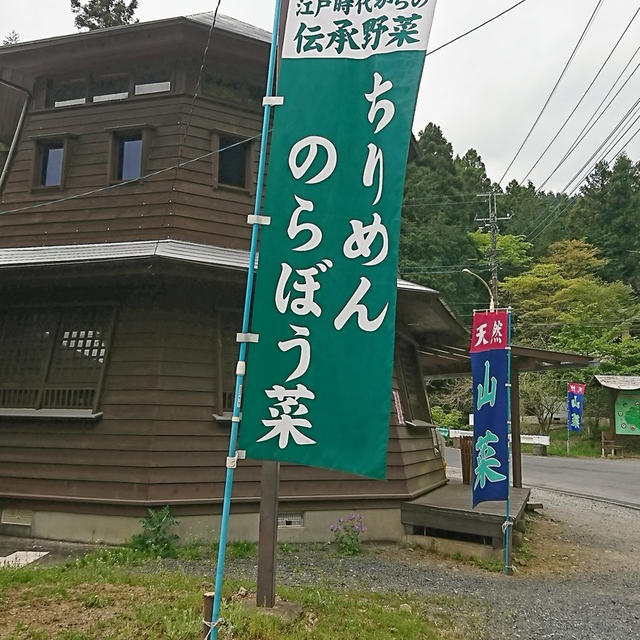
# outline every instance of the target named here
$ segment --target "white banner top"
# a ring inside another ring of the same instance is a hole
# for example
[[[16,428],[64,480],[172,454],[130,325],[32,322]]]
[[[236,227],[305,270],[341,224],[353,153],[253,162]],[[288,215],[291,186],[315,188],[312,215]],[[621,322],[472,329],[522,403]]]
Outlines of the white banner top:
[[[283,49],[283,58],[323,58],[365,59],[373,55],[405,51],[425,51],[435,11],[436,0],[290,0]]]

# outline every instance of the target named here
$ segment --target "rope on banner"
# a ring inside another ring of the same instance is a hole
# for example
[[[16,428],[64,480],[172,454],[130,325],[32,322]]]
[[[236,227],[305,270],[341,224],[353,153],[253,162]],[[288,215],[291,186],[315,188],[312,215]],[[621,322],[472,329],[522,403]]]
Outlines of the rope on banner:
[[[244,377],[246,369],[247,340],[241,339],[240,343],[234,395],[233,412],[226,469],[225,487],[222,512],[212,614],[211,640],[217,640],[220,621],[220,613],[230,506],[234,472],[237,460],[243,457],[237,449],[237,443],[240,419],[240,411]],[[283,103],[280,101],[272,102],[275,73],[275,69],[281,8],[281,0],[276,0],[267,81],[264,104],[264,112],[254,210],[255,217],[260,214],[264,181],[270,117],[272,104]],[[249,326],[256,266],[256,257],[261,224],[256,220],[252,226],[249,264],[247,273],[246,288],[241,332],[237,335],[245,337],[250,336]]]

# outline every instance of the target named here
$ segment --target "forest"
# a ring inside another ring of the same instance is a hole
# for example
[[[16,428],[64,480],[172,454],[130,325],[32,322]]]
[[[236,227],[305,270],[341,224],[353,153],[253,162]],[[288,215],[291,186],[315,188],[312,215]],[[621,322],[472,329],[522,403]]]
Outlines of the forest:
[[[623,153],[613,163],[599,162],[574,196],[542,190],[530,182],[522,185],[513,180],[504,190],[487,176],[480,154],[472,148],[461,157],[453,154],[453,149],[437,125],[429,123],[417,138],[417,152],[408,166],[404,197],[399,270],[402,277],[439,290],[465,326],[469,326],[474,308],[488,308],[488,292],[478,280],[460,272],[467,267],[488,281],[490,277],[490,236],[480,219],[488,216],[488,199],[477,194],[495,193],[499,217],[511,217],[501,222],[498,243],[498,305],[513,308],[513,344],[591,355],[599,363],[587,370],[573,371],[562,370],[522,376],[523,410],[537,417],[541,431],[549,431],[552,415],[566,403],[566,384],[569,380],[588,383],[585,411],[595,425],[606,415],[607,396],[592,381],[596,373],[640,375],[640,324],[638,295],[640,288],[640,166]],[[441,385],[434,388],[435,404],[442,405],[445,413],[469,411],[470,395],[460,392],[466,383]]]

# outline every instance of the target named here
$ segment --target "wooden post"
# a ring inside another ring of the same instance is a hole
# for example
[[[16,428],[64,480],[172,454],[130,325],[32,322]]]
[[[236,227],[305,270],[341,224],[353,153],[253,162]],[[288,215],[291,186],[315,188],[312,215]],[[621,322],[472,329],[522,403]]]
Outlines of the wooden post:
[[[279,477],[279,462],[264,460],[262,464],[261,495],[259,529],[258,572],[257,581],[257,594],[256,603],[258,607],[265,607],[272,608],[275,604],[275,573],[276,565]]]
[[[214,592],[206,592],[203,596],[203,625],[202,640],[208,640],[211,629],[209,625],[211,624],[212,618]]]
[[[512,462],[513,488],[522,488],[522,464],[521,445],[520,438],[521,434],[520,415],[520,400],[519,377],[519,371],[513,367],[511,374],[511,422],[512,444]]]
[[[259,518],[259,535],[258,568],[256,603],[258,607],[274,608],[275,603],[275,581],[277,538],[277,530],[279,491],[279,462],[263,460],[262,465],[260,513]],[[281,62],[289,0],[282,0],[280,7],[280,14],[274,95],[278,95],[277,90]]]

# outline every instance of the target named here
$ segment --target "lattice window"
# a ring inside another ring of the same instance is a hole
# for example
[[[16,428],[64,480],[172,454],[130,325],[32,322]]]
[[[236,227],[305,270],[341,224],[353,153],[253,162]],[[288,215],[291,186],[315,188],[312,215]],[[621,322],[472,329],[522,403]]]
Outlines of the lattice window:
[[[83,409],[94,407],[106,357],[113,316],[113,308],[101,306],[88,306],[51,309],[33,308],[28,307],[7,309],[0,313],[0,407],[35,408]]]

